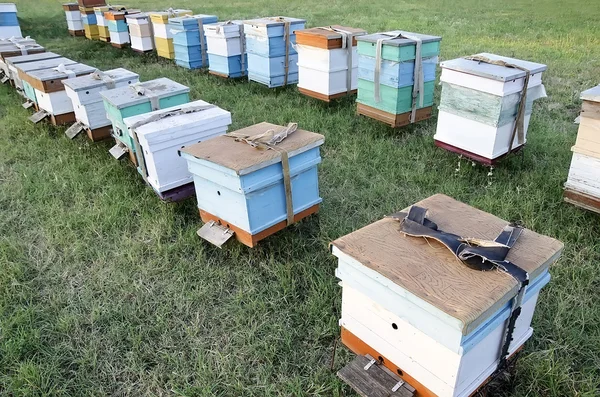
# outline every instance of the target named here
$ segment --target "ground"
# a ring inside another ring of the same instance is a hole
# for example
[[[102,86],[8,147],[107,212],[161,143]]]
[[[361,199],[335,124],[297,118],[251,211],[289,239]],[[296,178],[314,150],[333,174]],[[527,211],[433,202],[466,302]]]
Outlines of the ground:
[[[549,98],[536,102],[524,156],[514,156],[493,170],[474,165],[433,146],[436,118],[395,131],[373,120],[356,116],[352,98],[328,106],[299,94],[294,86],[273,91],[255,83],[225,81],[203,72],[180,69],[171,62],[68,36],[60,0],[18,0],[22,30],[53,51],[102,69],[124,67],[139,73],[144,80],[165,76],[190,86],[192,99],[203,99],[233,112],[233,130],[266,120],[278,124],[296,121],[302,128],[326,135],[319,184],[324,202],[320,214],[284,230],[252,250],[234,242],[221,251],[199,240],[195,232],[201,224],[193,198],[180,204],[163,204],[144,183],[133,167],[108,156],[109,143],[92,144],[82,136],[70,142],[59,128],[29,123],[20,97],[7,87],[0,87],[0,391],[1,395],[219,395],[227,396],[352,395],[328,367],[337,335],[341,292],[333,272],[337,264],[328,250],[328,242],[434,193],[444,193],[508,220],[521,220],[526,226],[566,243],[561,260],[551,268],[552,282],[542,291],[533,325],[535,332],[518,364],[514,384],[501,387],[497,393],[504,396],[594,396],[600,394],[600,308],[597,303],[600,286],[600,217],[562,202],[562,195],[576,134],[580,92],[600,82],[600,38],[597,20],[600,1],[546,0],[363,1],[178,1],[168,5],[216,15],[221,20],[280,15],[306,18],[310,27],[337,24],[366,28],[369,32],[399,29],[442,36],[441,60],[485,51],[545,63],[549,70],[543,75]],[[168,6],[157,0],[124,1],[145,11]],[[352,355],[340,347],[335,364],[338,369]]]

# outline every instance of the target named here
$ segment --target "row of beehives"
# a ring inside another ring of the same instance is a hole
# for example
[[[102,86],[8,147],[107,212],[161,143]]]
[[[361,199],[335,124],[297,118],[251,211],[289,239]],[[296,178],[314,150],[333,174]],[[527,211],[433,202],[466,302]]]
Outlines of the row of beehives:
[[[190,102],[189,88],[165,78],[142,82],[136,73],[123,69],[100,71],[50,52],[30,41],[31,55],[17,55],[0,51],[0,65],[9,78],[39,111],[33,117],[36,122],[46,115],[56,124],[77,120],[66,132],[71,138],[84,129],[93,141],[113,136],[118,144],[110,150],[117,157],[128,156],[135,165],[142,178],[164,200],[180,200],[195,193],[201,217],[205,224],[199,231],[200,236],[219,246],[232,237],[249,246],[319,210],[318,168],[323,135],[302,130],[292,123],[285,127],[262,123],[227,134],[232,117],[229,112],[200,100]],[[360,357],[376,357],[371,365],[364,365],[366,374],[384,368],[394,371],[389,395],[444,396],[467,396],[484,385],[508,357],[512,357],[532,334],[530,326],[539,291],[549,280],[548,267],[560,255],[561,243],[526,230],[520,242],[515,243],[511,260],[526,269],[531,276],[530,286],[517,284],[513,277],[501,272],[479,273],[459,264],[446,248],[416,239],[407,239],[398,232],[397,221],[393,216],[332,242],[332,253],[340,259],[337,271],[343,290],[341,326],[343,342]],[[416,204],[429,208],[429,219],[447,231],[492,239],[506,222],[440,195]],[[418,258],[429,266],[416,266],[420,274],[412,275],[411,264],[418,249]],[[347,367],[339,373],[352,386],[360,390]],[[515,307],[522,308],[514,326],[507,320],[515,315]],[[510,302],[520,295],[517,306]]]
[[[164,200],[179,200],[195,193],[200,214],[205,224],[199,231],[200,236],[219,246],[233,236],[248,246],[319,210],[320,202],[317,168],[324,136],[299,129],[292,123],[285,127],[262,123],[226,134],[232,118],[229,112],[200,100],[190,102],[189,88],[165,78],[142,82],[136,73],[123,69],[101,71],[49,52],[30,39],[23,39],[17,48],[14,40],[0,46],[0,65],[6,76],[38,111],[32,118],[37,123],[47,116],[55,124],[76,122],[66,132],[71,138],[84,130],[93,141],[113,137],[117,143],[110,151],[116,158],[127,157],[134,163],[142,178]],[[343,342],[357,354],[375,358],[361,363],[358,375],[346,367],[339,375],[358,390],[360,386],[354,377],[385,368],[396,375],[385,374],[391,382],[385,395],[448,396],[469,396],[487,382],[523,345],[532,334],[530,326],[540,289],[549,282],[548,266],[558,258],[562,245],[554,240],[526,230],[517,242],[511,231],[508,241],[501,234],[496,241],[511,247],[510,259],[530,275],[519,282],[504,272],[477,272],[459,263],[448,249],[434,242],[405,237],[398,231],[397,220],[407,222],[404,214],[385,219],[332,242],[332,252],[339,260],[336,272],[343,289],[341,325]],[[439,229],[459,235],[490,239],[507,223],[439,194],[416,204],[429,209],[428,220],[414,216],[434,235]],[[465,65],[479,64],[481,57],[476,60],[457,60],[452,73],[459,73]],[[503,70],[510,67],[486,64]],[[486,55],[487,62],[493,62],[493,56]]]

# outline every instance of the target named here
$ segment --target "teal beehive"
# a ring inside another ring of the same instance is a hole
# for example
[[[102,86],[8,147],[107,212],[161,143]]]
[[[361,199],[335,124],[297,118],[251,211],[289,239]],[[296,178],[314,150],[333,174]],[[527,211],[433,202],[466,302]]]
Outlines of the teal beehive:
[[[126,118],[157,110],[188,103],[190,88],[167,78],[160,78],[153,80],[99,93],[103,99],[107,117],[112,122],[113,134],[117,144],[110,152],[118,159],[127,153],[131,153],[130,158],[135,161],[135,151],[132,139],[123,120]]]
[[[358,113],[386,122],[393,127],[397,127],[422,120],[431,116],[435,79],[435,66],[438,61],[441,37],[402,31],[392,31],[357,37],[359,60],[358,93],[357,95]]]

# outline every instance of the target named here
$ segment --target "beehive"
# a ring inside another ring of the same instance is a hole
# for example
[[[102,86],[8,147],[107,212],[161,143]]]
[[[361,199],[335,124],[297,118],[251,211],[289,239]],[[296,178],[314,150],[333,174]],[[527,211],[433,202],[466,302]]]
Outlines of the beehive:
[[[259,146],[270,140],[260,141],[258,149],[246,142],[257,143],[254,139],[262,134],[273,136],[293,130],[294,125],[284,127],[267,123],[260,123],[229,134],[183,148],[180,153],[188,162],[188,169],[193,174],[198,206],[202,220],[210,226],[212,221],[219,223],[244,244],[253,247],[262,239],[317,211],[322,200],[319,195],[317,165],[321,162],[320,147],[324,141],[323,135],[297,129],[279,143],[270,145],[271,149],[261,150]],[[248,137],[246,140],[233,137]]]
[[[0,3],[0,39],[15,37],[22,37],[22,35],[17,15],[17,9],[15,3]]]
[[[46,59],[14,65],[17,72],[14,74],[15,78],[14,80],[16,88],[21,89],[26,98],[32,102],[37,103],[36,93],[32,85],[31,86],[25,78],[27,73],[39,70],[50,69],[55,68],[62,64],[66,66],[69,65],[76,64],[77,62],[64,57],[58,57],[56,58]]]
[[[95,12],[93,6],[81,6],[79,7],[85,34],[85,37],[91,40],[99,40],[99,29]]]
[[[268,17],[244,21],[244,32],[246,40],[246,49],[248,56],[248,79],[266,85],[271,88],[298,83],[298,55],[294,47],[296,40],[295,31],[304,29],[306,21],[302,19],[283,17]]]
[[[579,118],[579,128],[576,142],[572,149],[573,155],[564,194],[565,201],[583,208],[600,213],[600,85],[581,93],[582,109]]]
[[[396,127],[420,121],[430,117],[432,110],[436,67],[440,48],[441,37],[402,31],[392,31],[361,36],[357,37],[358,45],[358,80],[357,109],[358,113],[381,121]]]
[[[170,9],[167,11],[150,13],[151,21],[154,34],[154,41],[158,56],[169,59],[174,59],[174,52],[173,37],[168,26],[169,17],[170,18],[180,17],[186,15],[191,15],[194,13],[190,10],[180,9]]]
[[[126,20],[129,30],[132,50],[143,53],[144,52],[148,52],[154,50],[154,40],[152,30],[152,26],[149,14],[147,13],[137,13],[139,14],[127,15]]]
[[[366,34],[365,30],[343,26],[335,25],[328,27],[320,27],[296,31],[296,49],[298,53],[298,61],[299,75],[298,88],[300,92],[306,95],[329,102],[332,99],[355,93],[358,80],[358,56],[355,37]]]
[[[7,67],[8,74],[6,74],[10,79],[15,87],[19,90],[23,91],[23,86],[21,80],[18,75],[17,65],[28,63],[58,58],[62,57],[61,56],[52,52],[43,52],[41,53],[11,57],[5,58],[5,63]]]
[[[203,26],[206,38],[210,73],[216,75],[223,77],[235,78],[247,75],[247,56],[245,46],[244,26],[242,21],[227,21]]]
[[[533,101],[546,96],[541,74],[547,69],[546,65],[485,53],[472,56],[477,59],[460,58],[443,62],[441,78],[442,89],[436,133],[434,138],[437,145],[451,151],[485,164],[492,164],[510,152],[520,149],[526,142],[528,125],[532,111]],[[513,134],[518,124],[516,119],[521,101],[527,72],[518,68],[526,69],[530,72],[523,118],[523,132],[521,138],[518,133]],[[488,63],[500,61],[520,68]]]
[[[123,123],[125,118],[134,116],[169,107],[181,105],[189,102],[189,88],[166,78],[157,79],[111,90],[99,93],[103,99],[107,116],[112,125],[112,133],[117,142],[118,146],[122,147],[124,152],[129,154],[131,159],[135,162],[135,147],[130,135],[127,131],[127,126]]]
[[[178,201],[188,197],[194,194],[194,189],[192,176],[188,170],[186,160],[178,155],[178,150],[182,148],[226,133],[228,127],[231,123],[231,114],[227,111],[203,101],[199,100],[185,104],[123,119],[129,134],[136,147],[138,170],[145,180],[163,200]]]
[[[204,24],[216,23],[218,19],[216,15],[210,15],[198,14],[198,15],[178,17],[169,19],[169,29],[173,36],[173,40],[175,60],[177,65],[190,69],[195,69],[207,67],[208,63],[206,39],[204,33]]]
[[[139,14],[141,10],[135,9],[128,9],[123,11],[108,11],[104,13],[110,36],[110,41],[112,46],[118,48],[125,48],[131,44],[129,30],[127,25],[126,16]]]
[[[405,213],[385,218],[339,239],[331,243],[331,251],[338,259],[336,275],[342,282],[342,312],[340,321],[342,342],[358,355],[370,355],[415,388],[416,396],[467,397],[477,390],[496,369],[504,356],[504,337],[508,335],[507,320],[518,315],[508,350],[508,356],[519,350],[532,334],[531,323],[540,289],[550,281],[548,268],[560,255],[563,245],[554,239],[523,229],[505,258],[524,271],[517,272],[520,281],[504,271],[480,271],[467,266],[436,238],[412,237],[435,231],[419,222],[412,235],[402,234]],[[435,195],[414,205],[428,210],[426,217],[441,231],[459,236],[488,240],[513,238],[516,229],[507,226],[508,222],[443,195]],[[522,309],[512,312],[513,303]]]
[[[106,5],[102,6],[97,6],[93,8],[95,14],[98,27],[99,35],[99,40],[106,42],[110,42],[110,33],[107,21],[104,14],[109,11],[126,11],[127,7],[120,5],[111,5],[109,6]]]
[[[42,53],[46,51],[45,48],[35,43],[35,40],[25,39],[10,39],[12,40],[5,43],[0,43],[0,69],[5,76],[9,76],[8,66],[6,62],[7,58],[18,56]]]
[[[118,68],[102,72],[96,71],[92,74],[70,79],[63,80],[66,93],[72,103],[76,120],[80,124],[74,128],[79,128],[77,132],[85,130],[92,141],[96,141],[109,138],[111,122],[107,117],[102,98],[101,92],[130,85],[139,82],[139,75],[122,68]]]
[[[69,33],[73,36],[82,36],[85,34],[84,30],[83,23],[79,9],[78,3],[67,3],[63,4],[63,8],[64,9]]]
[[[62,83],[63,80],[93,73],[96,69],[87,65],[77,63],[66,65],[62,64],[55,68],[32,71],[26,73],[23,78],[35,91],[36,102],[40,110],[46,112],[47,116],[52,116],[53,123],[58,124],[63,124],[75,122],[73,103],[66,93],[65,87]],[[62,120],[58,123],[53,121],[58,119]]]

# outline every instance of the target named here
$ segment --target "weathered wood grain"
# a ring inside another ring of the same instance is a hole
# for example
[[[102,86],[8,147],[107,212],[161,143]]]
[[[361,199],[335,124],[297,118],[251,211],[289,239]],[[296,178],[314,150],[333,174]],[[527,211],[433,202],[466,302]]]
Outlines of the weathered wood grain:
[[[363,369],[372,360],[367,357],[358,355],[351,362],[340,370],[337,374],[340,378],[353,388],[358,394],[364,397],[389,397],[393,396],[404,397],[413,397],[416,391],[409,385],[405,383],[396,391],[391,390],[400,380],[398,376],[393,374],[386,368],[376,364],[372,365],[368,370]]]
[[[337,240],[331,244],[370,269],[374,270],[391,281],[463,323],[463,331],[486,319],[515,295],[518,283],[509,275],[498,271],[482,272],[470,269],[456,258],[446,247],[436,241],[403,236],[398,221],[385,218]],[[508,222],[443,195],[437,194],[416,204],[429,210],[428,217],[437,224],[441,230],[467,237],[494,240]],[[529,272],[531,280],[535,278],[557,258],[563,247],[561,242],[526,229],[506,258]]]
[[[342,34],[340,33],[329,30],[322,27],[317,27],[313,28],[300,30],[295,31],[296,37],[296,43],[325,49],[329,49],[342,48]],[[341,30],[352,33],[355,35],[363,35],[367,33],[364,29],[336,25],[332,25],[332,28]],[[353,37],[352,46],[356,46],[357,44],[356,37]]]

